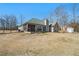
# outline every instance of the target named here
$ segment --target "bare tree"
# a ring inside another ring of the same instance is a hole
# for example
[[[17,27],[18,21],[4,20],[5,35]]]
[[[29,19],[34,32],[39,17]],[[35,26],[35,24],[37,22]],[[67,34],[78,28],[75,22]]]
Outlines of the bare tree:
[[[21,16],[21,26],[23,22],[23,16],[21,14],[20,18]]]
[[[68,14],[66,13],[63,15],[62,16],[60,20],[61,25],[62,23],[62,26],[64,26],[68,24]]]
[[[6,15],[2,16],[4,17],[6,25],[6,30],[9,30],[10,28],[10,16]]]
[[[1,16],[0,18],[1,28],[3,30],[3,34],[5,31],[5,21]]]
[[[68,17],[68,13],[66,12],[65,7],[61,6],[60,6],[55,9],[53,18],[55,18],[55,20],[59,23],[61,23],[59,24],[63,26],[67,25]]]
[[[54,18],[55,17],[53,13],[54,12],[51,12],[48,17],[49,21],[50,25],[51,24],[55,21]]]
[[[17,21],[16,16],[12,15],[3,15],[5,16],[0,16],[0,29],[4,31],[2,32],[5,32],[5,30],[10,30],[11,33],[12,30],[16,30],[17,28]]]
[[[0,25],[4,28],[6,29],[4,30],[10,30],[11,33],[11,31],[16,29],[16,16],[12,15],[4,15],[1,19],[1,24],[3,25]]]
[[[76,4],[73,4],[72,9],[72,19],[73,17],[72,22],[74,22],[75,24],[76,20]]]
[[[75,2],[72,6],[72,18],[70,23],[74,29],[75,32],[79,32],[79,16],[78,14],[79,10],[78,12],[79,8],[77,3],[76,5]]]
[[[10,33],[11,31],[16,29],[16,16],[11,15],[10,18],[10,24],[9,22],[10,26]]]
[[[72,7],[72,21],[73,23],[77,23],[78,19],[77,19],[79,15],[78,16],[79,9],[78,4],[76,4],[74,3]]]

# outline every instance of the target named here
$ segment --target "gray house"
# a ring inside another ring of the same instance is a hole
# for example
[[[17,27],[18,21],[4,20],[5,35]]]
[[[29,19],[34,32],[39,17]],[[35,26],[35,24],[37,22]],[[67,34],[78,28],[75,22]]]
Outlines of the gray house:
[[[47,19],[43,20],[40,20],[36,18],[34,18],[30,19],[30,20],[26,22],[22,25],[18,27],[18,30],[26,32],[46,32],[44,31],[48,32],[49,30],[49,23]]]

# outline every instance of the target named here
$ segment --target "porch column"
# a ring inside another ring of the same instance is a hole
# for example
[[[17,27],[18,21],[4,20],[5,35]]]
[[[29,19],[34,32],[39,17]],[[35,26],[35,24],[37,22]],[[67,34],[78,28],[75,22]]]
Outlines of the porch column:
[[[37,25],[35,25],[35,32],[37,32]]]
[[[42,32],[43,30],[43,26],[41,26]]]
[[[26,24],[26,28],[25,31],[28,31],[28,24]]]
[[[49,25],[46,26],[46,31],[49,32]]]

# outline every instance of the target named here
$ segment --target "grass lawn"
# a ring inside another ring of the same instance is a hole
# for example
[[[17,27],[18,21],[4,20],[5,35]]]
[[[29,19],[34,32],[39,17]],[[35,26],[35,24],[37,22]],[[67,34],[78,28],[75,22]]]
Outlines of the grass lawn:
[[[8,34],[0,34],[0,55],[7,56],[11,56],[9,55],[14,56],[18,56],[16,55],[21,56],[19,55],[23,56],[21,55],[25,56],[29,55],[27,56],[37,56],[35,55],[42,56],[64,56],[64,55],[68,56],[69,55],[70,56],[75,55],[73,56],[77,55],[75,56],[79,55],[79,33],[38,33],[40,34],[36,33],[34,34],[20,33],[12,33]]]

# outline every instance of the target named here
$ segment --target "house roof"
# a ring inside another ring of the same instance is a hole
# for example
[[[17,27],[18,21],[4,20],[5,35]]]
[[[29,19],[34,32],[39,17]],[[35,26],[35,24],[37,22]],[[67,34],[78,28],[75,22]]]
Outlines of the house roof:
[[[33,18],[28,21],[23,24],[39,24],[44,25],[44,21],[42,20],[40,20],[36,18]]]

